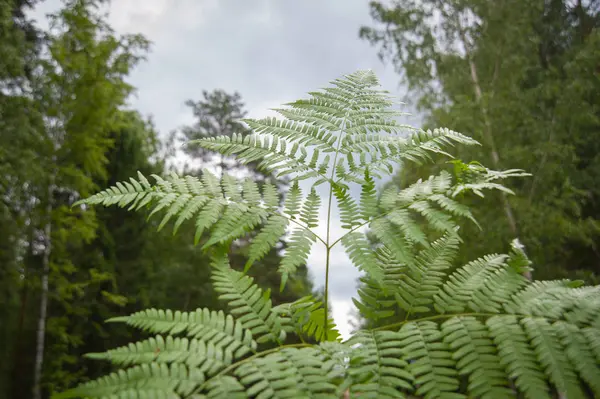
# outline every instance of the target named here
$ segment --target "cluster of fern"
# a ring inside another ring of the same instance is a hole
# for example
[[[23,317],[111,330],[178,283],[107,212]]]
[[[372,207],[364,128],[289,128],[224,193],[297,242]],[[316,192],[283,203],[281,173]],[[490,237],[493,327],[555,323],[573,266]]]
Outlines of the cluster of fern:
[[[457,173],[443,172],[401,190],[391,187],[377,194],[374,180],[393,172],[398,164],[428,162],[434,154],[444,154],[453,144],[476,145],[473,139],[447,129],[425,131],[398,125],[391,97],[378,89],[378,80],[371,71],[360,71],[333,81],[331,86],[276,111],[283,117],[244,121],[255,131],[253,135],[199,139],[195,144],[245,162],[257,162],[263,171],[289,177],[292,183],[282,205],[275,186],[203,172],[201,178],[173,176],[130,179],[82,201],[86,204],[115,205],[164,214],[161,227],[172,220],[175,230],[188,220],[196,224],[196,238],[212,256],[212,282],[228,308],[228,313],[201,308],[191,313],[151,309],[116,319],[154,335],[146,340],[90,356],[122,366],[121,370],[62,394],[58,397],[129,398],[337,398],[345,396],[365,398],[501,398],[600,397],[600,287],[584,287],[572,281],[530,281],[523,276],[531,265],[517,240],[508,254],[491,254],[459,267],[452,263],[461,242],[457,225],[463,220],[475,222],[470,210],[458,201],[465,192],[481,195],[484,189],[508,190],[498,182],[503,178],[522,175],[520,170],[492,171],[476,163],[464,164],[455,160]],[[282,287],[300,264],[304,264],[313,245],[325,245],[326,288],[323,303],[311,297],[273,307],[268,291],[261,290],[245,272],[232,269],[228,262],[228,246],[254,231],[246,270],[286,236],[287,247],[280,265]],[[343,343],[327,310],[328,280],[337,276],[330,260],[331,248],[342,244],[354,265],[365,273],[355,304],[366,318],[383,325],[401,310],[407,319],[372,330],[362,330]],[[334,200],[339,210],[344,235],[336,238],[330,236]],[[328,185],[327,221],[319,220],[322,199],[314,187]],[[290,335],[309,337],[311,343],[289,344]],[[299,182],[310,178],[310,191],[302,192]],[[314,233],[320,223],[326,223],[326,236]],[[353,186],[361,191],[357,198],[350,196]],[[375,239],[367,239],[366,228]]]

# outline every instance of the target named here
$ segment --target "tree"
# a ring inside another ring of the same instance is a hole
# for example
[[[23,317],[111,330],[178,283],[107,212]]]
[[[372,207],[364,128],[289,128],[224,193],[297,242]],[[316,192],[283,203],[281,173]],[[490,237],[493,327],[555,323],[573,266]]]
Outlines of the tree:
[[[596,244],[600,237],[597,193],[590,182],[598,177],[597,156],[596,139],[599,125],[596,95],[599,82],[593,71],[599,61],[597,47],[598,2],[533,1],[525,2],[511,0],[496,2],[475,0],[442,2],[432,0],[422,2],[404,1],[388,6],[378,2],[371,2],[371,12],[376,26],[361,29],[361,36],[380,48],[383,57],[392,61],[419,102],[420,110],[425,113],[428,126],[444,125],[456,130],[481,133],[482,147],[458,150],[460,159],[477,159],[501,169],[508,163],[532,173],[533,178],[516,181],[512,185],[517,195],[510,199],[504,194],[496,195],[492,201],[477,202],[476,215],[482,226],[494,226],[494,230],[481,232],[476,227],[468,227],[464,236],[478,238],[479,245],[470,246],[460,257],[466,260],[490,250],[501,251],[511,238],[519,237],[534,262],[545,266],[535,271],[543,277],[581,276],[593,282],[600,260]],[[403,186],[415,176],[415,172],[403,170],[396,181]],[[426,176],[433,170],[439,170],[445,166],[438,164],[434,168],[417,171],[416,176]],[[549,221],[546,228],[539,228],[541,219]]]
[[[63,373],[62,365],[73,360],[64,352],[66,347],[78,345],[77,334],[70,334],[67,328],[69,315],[78,314],[77,298],[87,285],[98,283],[97,276],[77,272],[70,255],[93,237],[95,225],[94,212],[71,212],[70,205],[79,198],[88,195],[94,189],[93,178],[103,175],[105,164],[104,154],[109,145],[108,132],[119,107],[123,105],[132,88],[123,80],[148,45],[140,36],[115,38],[96,12],[97,1],[67,1],[64,8],[51,18],[51,29],[39,43],[30,37],[34,31],[22,16],[21,10],[2,3],[2,24],[12,14],[14,29],[6,31],[9,39],[15,41],[15,52],[11,53],[11,41],[3,42],[2,48],[10,56],[23,52],[22,58],[7,58],[14,66],[3,79],[2,104],[3,118],[2,145],[2,165],[11,165],[2,182],[2,196],[13,227],[11,245],[15,252],[11,266],[19,275],[18,285],[22,290],[13,320],[14,354],[12,386],[12,397],[28,397],[31,389],[34,398],[42,397],[42,385],[51,390],[56,381],[71,382]]]
[[[182,136],[181,140],[185,143],[184,152],[192,158],[200,160],[207,166],[218,167],[221,174],[236,168],[231,159],[224,155],[218,156],[193,144],[194,140],[216,137],[220,135],[231,137],[235,135],[246,135],[250,132],[240,121],[248,114],[244,109],[244,105],[241,99],[241,95],[237,92],[230,94],[222,90],[215,90],[212,92],[202,91],[203,100],[196,101],[190,100],[186,101],[186,105],[191,108],[194,116],[197,120],[193,126],[186,126],[181,129]]]
[[[474,145],[475,140],[449,129],[415,130],[405,139],[388,94],[377,89],[378,81],[371,71],[360,71],[333,81],[330,87],[311,93],[309,99],[293,102],[282,114],[293,115],[299,124],[269,118],[251,121],[249,125],[269,127],[269,134],[256,132],[248,138],[200,139],[197,144],[224,154],[234,154],[243,162],[261,157],[264,170],[292,171],[293,186],[281,208],[273,186],[246,179],[234,179],[205,172],[200,179],[190,176],[153,177],[153,184],[143,175],[108,188],[80,202],[142,209],[147,206],[169,218],[191,220],[211,233],[203,246],[212,253],[211,280],[231,313],[201,309],[191,312],[148,310],[115,320],[158,335],[129,346],[89,355],[128,368],[62,393],[59,397],[103,397],[115,394],[130,396],[240,398],[259,397],[310,397],[339,398],[343,392],[368,397],[511,397],[519,394],[534,398],[561,396],[584,398],[600,394],[599,339],[600,287],[582,287],[580,281],[530,281],[521,274],[532,266],[517,240],[508,255],[490,254],[453,270],[453,264],[460,241],[458,220],[474,221],[472,213],[460,200],[460,195],[491,189],[507,190],[498,182],[521,172],[491,170],[478,165],[462,164],[460,177],[444,171],[401,190],[391,185],[378,199],[372,176],[385,174],[400,161],[428,162],[430,153],[440,153],[453,144]],[[362,290],[356,302],[368,319],[384,319],[396,305],[415,318],[356,333],[348,342],[341,343],[327,312],[327,284],[323,304],[310,298],[272,307],[270,292],[261,290],[246,273],[230,268],[228,253],[234,240],[252,230],[258,219],[264,224],[250,245],[262,256],[284,234],[287,223],[295,225],[279,268],[283,278],[294,271],[315,241],[326,246],[325,278],[335,278],[334,263],[330,258],[331,248],[343,244],[355,265],[366,272],[369,290]],[[315,184],[329,185],[329,211],[334,197],[340,210],[344,233],[338,240],[313,232],[320,222],[330,229],[333,219],[318,220],[321,199],[314,189],[304,196],[296,181],[312,177]],[[289,332],[304,331],[319,343],[286,343]],[[381,244],[373,251],[359,228],[368,226]],[[349,188],[357,183],[361,190],[360,198],[351,198]],[[422,226],[436,232],[439,238],[432,242]],[[310,160],[305,154],[310,151],[318,154]]]

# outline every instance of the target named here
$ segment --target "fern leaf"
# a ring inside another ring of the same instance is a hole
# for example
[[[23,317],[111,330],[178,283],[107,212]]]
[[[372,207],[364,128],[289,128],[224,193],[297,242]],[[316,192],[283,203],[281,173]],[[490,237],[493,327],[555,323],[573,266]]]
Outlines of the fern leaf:
[[[115,364],[124,365],[151,363],[180,363],[190,367],[198,369],[207,376],[214,375],[232,363],[234,359],[246,353],[242,351],[236,351],[239,356],[234,356],[235,347],[224,347],[215,343],[211,340],[206,341],[201,339],[174,338],[168,335],[166,339],[159,335],[150,339],[107,351],[103,353],[93,353],[85,356],[94,359],[108,360]]]
[[[465,396],[455,393],[459,387],[458,373],[455,369],[456,365],[448,344],[442,341],[442,336],[437,324],[433,322],[424,321],[417,323],[406,323],[399,332],[400,346],[404,354],[404,359],[408,364],[408,369],[414,377],[414,383],[418,388],[415,394],[426,399],[435,398],[457,399]]]
[[[299,147],[297,144],[288,151],[286,141],[278,139],[277,137],[263,137],[259,135],[248,135],[244,136],[235,134],[231,137],[223,136],[206,138],[193,141],[192,143],[204,148],[218,152],[224,155],[235,155],[238,160],[243,163],[248,163],[258,161],[257,168],[267,173],[272,173],[277,170],[278,172],[277,177],[292,173],[296,174],[299,178],[318,177],[329,180],[319,169],[306,160],[307,155],[304,147]],[[302,156],[296,155],[297,150],[301,150]]]
[[[373,219],[370,225],[371,231],[380,242],[391,251],[400,263],[408,264],[413,262],[413,256],[410,243],[403,235],[399,234],[397,229],[395,227],[388,219],[383,218]]]
[[[370,276],[379,281],[382,277],[376,257],[371,246],[362,233],[353,232],[347,234],[342,237],[341,242],[345,248],[349,257],[354,265],[356,267],[360,270],[365,272]]]
[[[398,283],[395,294],[399,306],[405,310],[408,315],[431,311],[429,305],[433,303],[433,298],[438,292],[445,276],[445,271],[451,267],[451,261],[457,253],[460,240],[456,234],[451,233],[432,243],[430,247],[422,251],[419,255],[415,257],[415,262],[407,265],[406,273]]]
[[[294,230],[291,235],[287,246],[279,267],[279,270],[281,274],[281,284],[280,289],[282,292],[288,279],[291,274],[296,273],[297,267],[306,263],[313,244],[316,241],[314,233],[308,230],[301,228]]]
[[[294,182],[288,193],[284,206],[284,211],[291,219],[295,219],[299,213],[301,208],[302,197],[302,193],[300,188],[298,182]]]
[[[99,398],[117,397],[128,398],[157,397],[178,399],[180,395],[184,396],[188,395],[206,380],[201,370],[187,367],[181,364],[173,364],[169,366],[163,363],[151,363],[132,367],[126,370],[121,370],[96,380],[85,383],[70,391],[60,394],[57,398],[74,398],[78,397]]]
[[[268,217],[268,212],[265,210],[256,206],[248,208],[247,206],[241,207],[236,204],[230,204],[225,212],[220,219],[214,226],[211,236],[204,245],[203,250],[218,243],[226,243],[244,236],[250,231],[254,230],[258,226]]]
[[[570,398],[586,398],[585,394],[581,391],[576,372],[567,357],[563,347],[559,336],[553,327],[546,320],[542,319],[525,318],[522,321],[524,328],[530,339],[539,362],[543,367],[551,382],[555,385],[559,392],[565,394]]]
[[[250,244],[248,250],[248,259],[245,268],[246,272],[253,263],[263,258],[279,241],[282,236],[284,236],[288,223],[288,219],[279,215],[273,215],[267,219],[267,220],[260,232],[256,235]]]
[[[236,358],[256,350],[257,344],[253,339],[251,332],[243,327],[241,322],[235,321],[231,315],[225,315],[223,311],[212,311],[205,308],[190,312],[176,312],[152,309],[141,311],[128,316],[112,318],[108,322],[124,322],[129,325],[149,332],[161,334],[167,333],[173,335],[185,332],[187,337],[200,339],[207,342],[211,342],[218,346],[227,348]]]
[[[418,222],[412,217],[411,212],[407,209],[396,209],[388,214],[387,217],[394,225],[398,227],[406,239],[411,243],[418,243],[424,246],[428,246],[429,244],[426,234],[421,228]]]
[[[360,343],[360,348],[351,355],[350,364],[348,372],[353,381],[350,390],[350,395],[355,394],[365,398],[394,398],[403,397],[400,389],[412,390],[413,376],[407,371],[408,365],[402,358],[401,337],[399,333],[388,331],[360,331],[349,341],[349,345]]]
[[[310,295],[299,299],[294,302],[280,305],[273,309],[280,315],[289,315],[291,323],[299,334],[303,334],[309,337],[314,337],[318,342],[329,341],[336,341],[341,337],[332,317],[328,317],[327,329],[324,325],[324,319],[325,313],[322,302],[316,300]]]
[[[271,211],[275,211],[279,206],[280,197],[276,186],[270,183],[265,183],[263,186],[263,199],[267,210]]]
[[[247,399],[248,397],[245,392],[244,386],[234,377],[227,375],[223,375],[210,379],[206,384],[206,394],[198,398],[217,399],[225,398],[230,399]]]
[[[461,375],[465,374],[469,375],[468,392],[473,396],[483,398],[513,397],[512,391],[508,387],[508,383],[494,345],[484,325],[473,317],[455,317],[442,324],[441,329],[444,339],[453,352],[453,358],[456,362],[457,369]]]
[[[325,123],[328,128],[332,128],[338,130],[337,126],[326,120],[318,120],[313,116],[312,120],[319,123],[317,126],[309,124],[299,123],[288,117],[288,120],[280,120],[270,117],[258,120],[254,119],[248,119],[244,120],[256,133],[269,134],[294,142],[308,146],[312,146],[317,150],[325,152],[335,152],[335,148],[333,145],[332,134],[320,129],[321,124]],[[303,119],[301,115],[314,114],[309,112],[297,112],[297,110],[277,110],[281,115],[288,115],[297,118]]]
[[[591,349],[585,336],[579,328],[572,324],[564,322],[556,322],[553,326],[557,331],[566,354],[569,361],[577,372],[593,391],[596,397],[600,396],[600,366]],[[600,330],[596,330],[596,334],[600,337]]]
[[[293,121],[309,123],[310,124],[323,129],[328,132],[332,132],[340,130],[341,126],[341,119],[310,109],[282,109],[278,108],[273,110],[288,119]],[[333,137],[327,139],[327,145],[333,148],[337,138]]]
[[[337,185],[333,186],[333,191],[338,203],[338,207],[340,211],[340,220],[342,224],[341,227],[347,229],[351,229],[360,225],[361,224],[360,219],[356,216],[359,215],[359,210],[358,206],[347,190]]]
[[[497,348],[500,361],[507,371],[510,378],[514,379],[516,387],[525,394],[527,398],[536,399],[551,398],[549,388],[546,382],[546,378],[533,350],[530,345],[529,340],[518,319],[514,316],[495,316],[487,319],[486,324]]]
[[[373,179],[370,175],[368,170],[366,168],[364,178],[364,183],[361,188],[360,205],[360,215],[364,220],[368,220],[373,217],[378,213],[377,200],[377,194],[375,188],[375,183]]]
[[[502,269],[505,265],[507,255],[488,255],[474,261],[470,262],[450,275],[447,281],[435,297],[435,308],[439,313],[452,312],[462,312],[467,306],[472,297],[473,293],[477,291],[493,273],[495,270]]]
[[[238,271],[232,269],[229,265],[225,255],[220,255],[213,260],[212,279],[215,290],[219,295],[219,299],[226,301],[231,309],[231,313],[244,328],[250,330],[258,343],[271,341],[280,342],[284,340],[286,335],[276,314],[272,311],[272,304],[269,292],[264,292],[254,283],[252,278]]]
[[[313,188],[307,197],[305,202],[300,213],[299,218],[304,224],[310,228],[314,228],[318,226],[320,202],[320,196],[315,192],[317,191]]]

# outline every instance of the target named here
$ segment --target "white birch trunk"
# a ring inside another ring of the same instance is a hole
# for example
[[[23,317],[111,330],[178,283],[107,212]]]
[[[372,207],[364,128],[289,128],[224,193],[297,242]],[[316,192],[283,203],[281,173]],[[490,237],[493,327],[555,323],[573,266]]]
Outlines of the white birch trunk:
[[[36,350],[34,366],[34,370],[33,399],[41,399],[42,395],[41,384],[45,346],[45,340],[47,313],[49,284],[50,261],[51,247],[52,243],[51,239],[52,227],[52,198],[54,185],[52,181],[48,188],[48,194],[46,210],[46,223],[44,227],[44,250],[42,262],[41,291],[39,314],[37,326],[36,343]]]

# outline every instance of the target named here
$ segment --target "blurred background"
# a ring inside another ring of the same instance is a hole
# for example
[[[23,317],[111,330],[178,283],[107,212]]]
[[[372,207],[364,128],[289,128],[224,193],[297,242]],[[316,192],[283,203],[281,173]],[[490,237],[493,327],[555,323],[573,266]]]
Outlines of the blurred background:
[[[272,116],[271,108],[296,99],[339,76],[361,69],[374,69],[384,87],[402,101],[402,122],[427,128],[442,126],[473,136],[483,144],[476,148],[456,148],[454,154],[464,161],[476,160],[493,169],[523,168],[534,176],[509,182],[516,196],[491,195],[469,201],[483,230],[467,224],[461,228],[464,244],[460,258],[463,263],[487,253],[506,251],[511,240],[518,236],[534,264],[533,278],[578,278],[596,285],[600,280],[600,0],[405,0],[374,2],[359,0],[300,1],[166,0],[0,0],[0,398],[39,399],[110,371],[108,365],[81,358],[84,353],[104,351],[137,338],[128,327],[103,321],[150,307],[192,311],[198,307],[222,308],[210,286],[208,259],[193,245],[194,225],[183,226],[175,237],[170,227],[156,232],[161,219],[116,208],[70,208],[75,201],[132,176],[173,171],[199,175],[204,167],[220,173],[242,174],[261,180],[271,178],[253,168],[181,144],[198,137],[249,133],[239,118]],[[278,263],[284,242],[249,271],[263,288],[272,288],[274,303],[288,302],[309,294],[319,295],[323,282],[323,249],[317,246],[283,292],[279,292]],[[357,289],[359,275],[342,251],[335,252],[330,297],[334,317],[344,338],[361,322],[351,300]],[[403,186],[449,165],[441,161],[427,167],[399,169],[393,177],[378,184]],[[244,267],[247,245],[242,239],[232,250],[233,267]],[[285,180],[278,184],[284,194]]]

